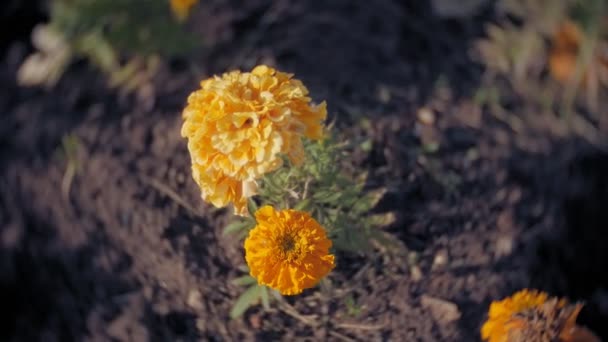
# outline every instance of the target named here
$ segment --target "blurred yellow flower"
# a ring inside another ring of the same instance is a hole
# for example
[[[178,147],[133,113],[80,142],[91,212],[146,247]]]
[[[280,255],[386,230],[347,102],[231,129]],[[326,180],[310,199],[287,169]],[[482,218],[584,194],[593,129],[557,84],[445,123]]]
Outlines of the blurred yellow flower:
[[[198,3],[198,0],[170,0],[170,5],[173,12],[176,17],[180,20],[185,20],[188,16],[191,9],[194,5]]]
[[[256,180],[265,174],[275,170],[283,164],[280,154],[284,154],[296,165],[300,165],[303,161],[304,154],[302,138],[321,139],[323,134],[323,123],[327,114],[325,101],[319,105],[312,105],[307,88],[290,74],[281,72],[261,64],[250,72],[234,71],[202,81],[201,88],[190,95],[187,106],[183,112],[184,122],[181,135],[188,138],[188,148],[192,159],[193,177],[201,189],[203,199],[220,208],[231,202],[235,204],[235,214],[247,215],[246,198],[255,194],[257,187]]]
[[[244,244],[246,253],[245,257],[252,277],[256,278],[260,284],[268,286],[277,290],[284,295],[293,295],[301,293],[305,289],[314,286],[335,267],[334,256],[328,253],[332,243],[327,237],[324,228],[307,213],[294,210],[282,210],[276,211],[272,206],[264,206],[255,213],[257,226],[251,230]]]
[[[487,321],[483,325],[481,331],[482,339],[491,342],[547,341],[558,341],[567,342],[582,341],[594,342],[599,340],[589,339],[595,336],[586,329],[576,326],[576,319],[582,307],[582,304],[569,305],[565,299],[549,298],[547,293],[532,290],[524,289],[505,299],[491,303]]]

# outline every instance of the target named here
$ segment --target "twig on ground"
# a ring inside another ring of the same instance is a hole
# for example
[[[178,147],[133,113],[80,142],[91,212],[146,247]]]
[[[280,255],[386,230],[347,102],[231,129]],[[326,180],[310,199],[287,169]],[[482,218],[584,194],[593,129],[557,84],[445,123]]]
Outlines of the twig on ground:
[[[329,334],[332,336],[344,341],[350,342],[354,342],[357,341],[349,337],[339,333],[335,331],[331,331],[330,329]]]
[[[288,303],[283,301],[279,304],[279,309],[289,315],[312,327],[317,327],[318,323],[313,320],[316,318],[316,315],[305,316],[298,313],[296,309]]]
[[[146,176],[142,176],[141,178],[145,184],[146,183],[154,188],[158,191],[170,198],[174,201],[179,205],[197,216],[202,216],[200,212],[190,205],[173,190],[169,187],[157,180]]]
[[[353,323],[339,323],[335,325],[336,327],[345,329],[360,330],[365,330],[369,331],[382,330],[387,324],[385,321],[384,323],[377,325],[368,325]]]

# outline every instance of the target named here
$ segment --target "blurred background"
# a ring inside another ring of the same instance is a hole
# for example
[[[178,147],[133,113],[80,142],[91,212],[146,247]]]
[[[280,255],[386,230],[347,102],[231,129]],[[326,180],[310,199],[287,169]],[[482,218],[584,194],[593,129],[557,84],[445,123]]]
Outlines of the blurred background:
[[[0,272],[0,300],[9,317],[1,322],[0,339],[8,341],[107,341],[358,340],[478,341],[489,303],[527,286],[586,303],[578,321],[608,340],[608,209],[608,103],[608,3],[603,0],[381,0],[375,1],[213,0],[6,0],[0,11]],[[388,188],[375,211],[395,214],[395,222],[380,228],[399,245],[370,254],[340,253],[328,286],[280,302],[267,310],[256,304],[235,320],[228,314],[244,289],[232,281],[242,275],[243,253],[240,241],[221,233],[232,213],[204,205],[192,177],[185,141],[180,137],[181,113],[189,94],[207,77],[236,69],[248,71],[260,63],[295,74],[308,87],[314,102],[327,101],[330,119],[350,152],[343,162],[369,175],[366,188]]]

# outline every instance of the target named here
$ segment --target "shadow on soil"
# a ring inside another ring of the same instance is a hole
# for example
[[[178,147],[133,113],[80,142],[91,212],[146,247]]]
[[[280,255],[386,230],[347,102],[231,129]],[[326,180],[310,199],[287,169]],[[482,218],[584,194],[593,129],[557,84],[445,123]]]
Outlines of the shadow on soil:
[[[4,221],[3,246],[0,252],[0,292],[4,309],[8,314],[9,319],[2,320],[0,331],[0,339],[7,341],[16,340],[40,340],[57,341],[82,340],[87,336],[89,316],[94,310],[103,316],[120,309],[119,303],[113,303],[106,298],[115,298],[132,291],[133,285],[113,273],[101,269],[93,263],[97,250],[91,246],[73,249],[65,246],[54,236],[54,229],[33,217],[25,217],[22,226],[12,226]],[[6,247],[7,233],[23,239],[12,246]],[[23,227],[26,231],[14,231]]]
[[[605,324],[608,320],[608,250],[608,186],[608,153],[587,145],[580,141],[573,140],[557,144],[552,153],[545,155],[528,155],[523,158],[524,162],[515,173],[531,190],[529,201],[520,205],[518,217],[524,219],[524,224],[529,227],[536,226],[540,228],[529,246],[529,266],[530,286],[558,296],[565,296],[574,301],[583,300],[586,304],[579,317],[578,322],[589,327],[604,340],[608,340],[608,328]],[[527,177],[520,177],[525,174],[532,175]]]

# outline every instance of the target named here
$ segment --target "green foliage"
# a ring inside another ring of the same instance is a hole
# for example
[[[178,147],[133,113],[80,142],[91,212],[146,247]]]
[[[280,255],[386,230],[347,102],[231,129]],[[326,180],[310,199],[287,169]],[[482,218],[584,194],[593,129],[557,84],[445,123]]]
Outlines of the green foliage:
[[[530,26],[518,27],[510,23],[506,23],[502,25],[488,25],[487,30],[488,38],[481,40],[477,43],[477,47],[482,59],[491,73],[505,75],[512,75],[513,80],[516,85],[525,85],[525,81],[527,77],[540,75],[541,70],[536,62],[539,58],[545,58],[545,48],[543,38],[536,29]]]
[[[568,10],[574,1],[570,0],[557,1],[553,0],[502,0],[497,3],[498,12],[503,14],[502,20],[495,24],[489,24],[486,29],[487,38],[480,40],[477,44],[477,49],[482,60],[486,65],[490,73],[509,76],[516,88],[525,93],[530,91],[527,86],[529,79],[539,79],[546,64],[540,61],[546,60],[548,54],[546,42],[553,36],[559,26],[567,18]],[[517,18],[521,23],[513,22],[512,18]]]
[[[239,239],[243,239],[246,235],[248,231],[254,227],[256,223],[252,217],[246,217],[248,218],[243,218],[235,221],[227,225],[224,229],[224,234],[226,235],[231,234],[235,234]]]
[[[591,36],[600,35],[603,39],[608,38],[608,33],[606,25],[606,18],[608,7],[608,1],[604,0],[569,0],[570,5],[570,17],[576,22],[577,22],[586,34]]]
[[[371,252],[373,242],[379,240],[378,225],[387,223],[390,218],[384,215],[370,215],[370,211],[377,203],[384,193],[382,189],[371,192],[364,191],[366,175],[349,175],[346,166],[340,162],[347,159],[344,149],[345,145],[336,143],[334,138],[330,136],[324,140],[316,142],[309,141],[305,142],[305,150],[307,159],[301,167],[282,168],[262,179],[259,198],[263,204],[270,204],[280,208],[292,208],[310,212],[327,231],[337,250],[352,252]]]
[[[173,17],[169,0],[51,0],[50,5],[50,24],[37,27],[32,34],[33,42],[38,51],[28,58],[21,68],[19,74],[19,82],[24,85],[53,85],[74,58],[85,58],[110,77],[110,85],[130,91],[146,83],[157,70],[159,62],[158,56],[173,56],[185,54],[196,46],[195,37],[187,32]]]
[[[502,0],[497,3],[498,10],[506,15],[525,20],[524,25],[528,26],[534,31],[538,32],[544,35],[552,35],[555,29],[565,18],[569,9],[575,2],[581,0]]]
[[[370,211],[377,203],[384,193],[383,189],[368,192],[364,189],[366,174],[356,176],[352,175],[348,168],[342,161],[348,160],[345,150],[346,145],[335,143],[335,137],[331,136],[319,142],[306,141],[304,144],[306,159],[301,167],[291,166],[286,158],[285,166],[264,177],[260,182],[259,196],[249,200],[248,207],[251,217],[241,218],[225,227],[224,233],[244,238],[256,223],[252,216],[260,205],[270,205],[282,209],[294,209],[309,212],[322,226],[326,228],[336,250],[354,253],[370,252],[374,244],[387,247],[392,245],[377,228],[394,220],[392,214],[371,215]],[[250,286],[239,298],[232,309],[231,317],[239,317],[247,308],[260,302],[267,308],[269,304],[268,290],[272,292],[276,298],[282,298],[279,293],[260,285],[251,276],[244,276],[233,280],[236,285]]]
[[[249,286],[238,298],[230,312],[230,317],[234,319],[239,317],[249,308],[260,303],[264,309],[268,310],[270,307],[271,298],[280,298],[280,294],[273,290],[272,290],[265,286],[259,285],[255,279],[249,275],[245,275],[232,281],[234,285],[243,286]],[[269,296],[272,292],[273,297]]]
[[[357,302],[353,297],[352,295],[349,295],[345,297],[344,301],[345,307],[346,305],[348,315],[353,317],[357,317],[360,316],[363,311],[363,309]]]
[[[163,55],[175,55],[184,53],[194,46],[194,41],[172,17],[168,0],[54,0],[51,4],[51,27],[64,35],[67,41],[78,42],[85,39],[103,42],[117,51],[134,54],[147,55],[159,53]]]
[[[580,26],[583,33],[581,40],[577,58],[575,74],[567,88],[563,100],[563,107],[562,114],[568,114],[572,109],[576,96],[583,90],[579,87],[584,76],[585,71],[593,70],[593,74],[600,74],[600,69],[606,69],[601,60],[598,64],[598,55],[603,54],[600,40],[608,40],[608,28],[605,24],[606,14],[606,5],[605,0],[579,0],[574,2],[570,12],[573,20]],[[597,82],[596,84],[587,86],[587,90],[588,98],[594,98],[598,96],[596,91],[592,90],[598,87],[598,79],[593,75],[589,83]],[[589,103],[591,109],[597,111],[597,103]],[[607,81],[605,79],[600,81],[606,85]]]
[[[284,167],[266,176],[261,180],[258,198],[260,205],[271,205],[277,208],[287,209],[289,208],[309,212],[326,229],[337,250],[359,253],[371,251],[373,242],[381,241],[381,235],[377,229],[378,225],[390,223],[392,215],[369,215],[370,211],[377,203],[384,193],[382,189],[371,192],[364,191],[366,175],[360,175],[356,178],[349,176],[340,160],[345,160],[344,144],[339,144],[331,137],[318,142],[306,141],[304,145],[307,159],[300,167]],[[225,229],[225,233],[233,233],[243,238],[249,229],[255,227],[255,221],[249,217],[230,224]],[[250,199],[250,213],[255,212],[255,202]]]

